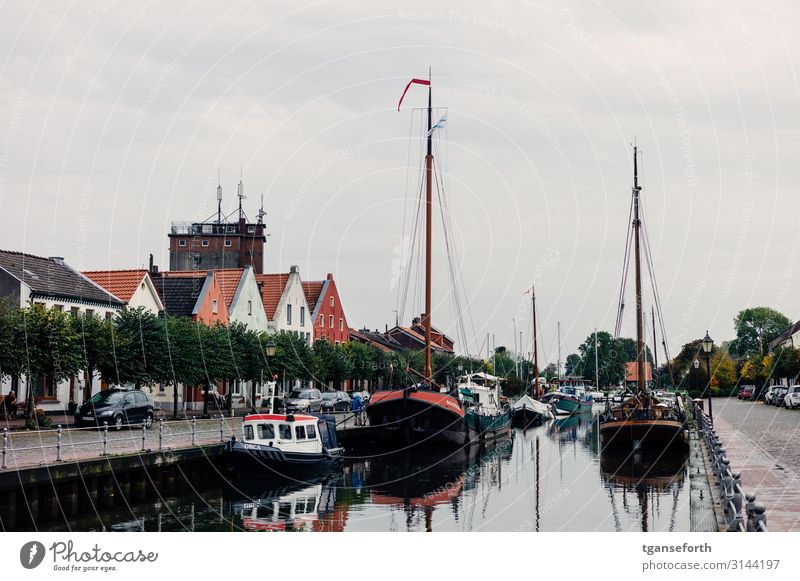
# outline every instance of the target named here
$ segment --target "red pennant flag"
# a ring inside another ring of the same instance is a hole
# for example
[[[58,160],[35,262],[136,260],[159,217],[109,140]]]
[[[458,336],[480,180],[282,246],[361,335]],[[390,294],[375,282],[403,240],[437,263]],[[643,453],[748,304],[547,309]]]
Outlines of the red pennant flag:
[[[407,85],[404,90],[398,103],[397,111],[399,111],[403,100],[407,92],[412,84],[418,84],[423,85],[430,86],[430,80],[412,78]]]

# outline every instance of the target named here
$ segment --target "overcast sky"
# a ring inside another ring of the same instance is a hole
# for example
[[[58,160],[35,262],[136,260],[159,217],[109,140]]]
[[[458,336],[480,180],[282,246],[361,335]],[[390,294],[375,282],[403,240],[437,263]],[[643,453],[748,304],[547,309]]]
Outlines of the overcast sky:
[[[800,308],[800,202],[798,198],[798,80],[793,56],[800,54],[796,28],[800,10],[790,2],[492,2],[276,2],[133,3],[100,0],[65,4],[4,3],[0,15],[0,248],[61,257],[80,269],[144,267],[151,252],[163,269],[168,265],[166,233],[172,221],[204,219],[214,211],[218,168],[221,173],[227,211],[233,209],[241,164],[249,216],[254,216],[263,193],[269,236],[265,270],[276,273],[296,263],[307,280],[335,273],[351,327],[381,328],[393,321],[404,236],[402,211],[416,194],[416,143],[410,144],[413,109],[425,104],[425,90],[413,87],[400,114],[395,105],[408,79],[433,70],[434,104],[449,108],[446,132],[441,133],[447,197],[470,308],[471,352],[492,332],[497,343],[513,347],[512,319],[527,331],[530,316],[525,290],[536,277],[543,359],[555,359],[557,320],[562,324],[563,358],[597,327],[613,331],[630,199],[632,143],[636,137],[643,153],[644,203],[672,355],[685,342],[709,332],[717,341],[732,338],[734,316],[743,307],[767,304],[796,319]],[[433,322],[455,334],[441,234],[437,229]]]

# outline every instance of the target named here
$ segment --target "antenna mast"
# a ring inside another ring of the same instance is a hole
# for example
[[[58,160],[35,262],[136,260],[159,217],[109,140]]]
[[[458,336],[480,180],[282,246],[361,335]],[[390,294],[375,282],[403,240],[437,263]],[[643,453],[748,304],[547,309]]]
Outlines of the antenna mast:
[[[217,223],[221,225],[221,212],[222,192],[220,175],[220,171],[218,168],[218,183],[217,192],[218,210]]]

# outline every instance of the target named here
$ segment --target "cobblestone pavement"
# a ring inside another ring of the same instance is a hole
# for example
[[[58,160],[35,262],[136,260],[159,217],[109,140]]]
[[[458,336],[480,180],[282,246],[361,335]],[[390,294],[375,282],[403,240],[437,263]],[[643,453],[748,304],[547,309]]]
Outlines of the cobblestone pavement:
[[[57,433],[54,429],[36,432],[9,432],[5,442],[0,442],[0,449],[5,449],[5,458],[6,470],[56,463],[57,459]],[[63,463],[100,457],[103,450],[104,430],[90,428],[62,430],[61,457]],[[152,428],[144,431],[139,427],[125,427],[119,431],[109,429],[107,433],[107,454],[128,454],[148,450],[155,451],[159,449],[159,422],[155,422]],[[197,420],[195,427],[195,445],[212,445],[228,439],[240,430],[241,418],[235,418],[235,426],[230,418],[223,419]],[[192,446],[192,421],[164,421],[163,426],[163,435],[161,445],[163,449],[174,449]],[[145,437],[144,446],[142,440],[143,432]]]
[[[715,416],[720,415],[733,429],[743,432],[758,446],[773,456],[778,464],[796,473],[800,473],[800,410],[791,410],[765,405],[761,402],[741,401],[734,398],[727,399],[715,398],[713,402],[713,411]],[[731,458],[732,464],[736,462],[736,458]]]

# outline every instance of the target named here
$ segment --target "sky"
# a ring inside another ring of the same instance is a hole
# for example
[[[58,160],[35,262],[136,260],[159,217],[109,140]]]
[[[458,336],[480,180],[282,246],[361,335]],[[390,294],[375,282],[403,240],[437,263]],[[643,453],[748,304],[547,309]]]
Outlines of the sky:
[[[163,269],[168,265],[167,232],[172,221],[202,220],[214,213],[218,171],[227,212],[236,208],[236,183],[243,178],[248,216],[255,216],[262,195],[269,234],[265,270],[278,273],[296,264],[306,280],[334,273],[351,327],[381,329],[394,322],[417,196],[420,111],[426,100],[425,89],[412,86],[399,113],[396,102],[409,79],[432,73],[434,105],[448,110],[446,126],[437,136],[447,207],[468,310],[464,311],[470,354],[485,350],[485,337],[512,349],[522,329],[522,351],[530,351],[530,295],[523,294],[535,280],[540,328],[539,360],[554,361],[557,353],[557,323],[561,322],[562,360],[595,329],[614,330],[632,183],[632,142],[640,146],[642,197],[671,354],[708,331],[717,342],[734,337],[733,318],[745,306],[768,305],[796,320],[800,314],[800,202],[797,198],[800,84],[793,57],[800,48],[794,29],[800,10],[793,2],[433,2],[143,2],[93,1],[54,4],[10,2],[0,8],[0,248],[62,257],[79,269],[145,267],[150,252]],[[434,228],[434,324],[457,335],[442,232]],[[626,313],[625,334],[633,335],[632,313]],[[406,301],[405,320],[420,305]],[[654,303],[646,282],[645,308]]]

